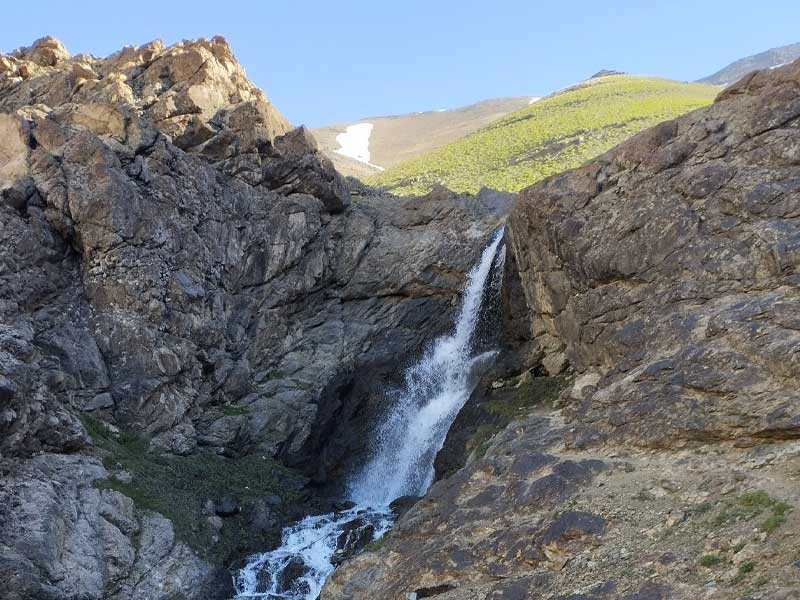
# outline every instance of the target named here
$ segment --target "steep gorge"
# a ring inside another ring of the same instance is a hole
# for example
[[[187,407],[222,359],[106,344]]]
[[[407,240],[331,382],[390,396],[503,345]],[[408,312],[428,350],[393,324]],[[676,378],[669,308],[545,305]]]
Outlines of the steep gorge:
[[[383,401],[382,386],[433,337],[449,326],[467,270],[510,206],[510,195],[487,192],[471,198],[442,191],[412,201],[352,194],[304,128],[293,129],[247,78],[223,39],[127,48],[105,59],[69,55],[56,39],[47,38],[0,60],[1,200],[0,451],[0,584],[15,598],[227,598],[231,593],[230,562],[274,543],[282,525],[326,503],[318,492],[364,444],[364,431]]]
[[[493,329],[504,348],[461,412],[437,462],[437,482],[400,518],[384,540],[342,564],[322,591],[322,599],[440,600],[797,598],[800,401],[797,396],[797,277],[800,206],[800,63],[749,76],[725,91],[713,105],[646,131],[597,159],[511,196],[486,190],[472,197],[437,190],[422,198],[387,197],[343,181],[304,128],[294,129],[246,77],[223,38],[125,49],[105,59],[69,55],[57,40],[47,38],[0,59],[0,587],[9,599],[227,599],[233,592],[230,571],[245,555],[274,546],[282,526],[306,514],[327,512],[390,403],[386,391],[427,345],[451,327],[467,274],[496,227],[507,219],[508,250],[500,306],[481,326]]]

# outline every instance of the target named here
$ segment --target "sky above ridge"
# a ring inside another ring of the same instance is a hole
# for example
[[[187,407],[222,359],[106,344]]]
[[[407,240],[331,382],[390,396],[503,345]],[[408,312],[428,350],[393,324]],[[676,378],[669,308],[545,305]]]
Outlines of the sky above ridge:
[[[91,0],[76,1],[7,2],[0,23],[0,51],[8,52],[47,34],[57,36],[71,52],[105,56],[126,45],[138,45],[159,37],[169,44],[183,39],[224,35],[250,76],[294,124],[320,125],[367,117],[454,107],[493,97],[548,94],[605,68],[691,81],[711,74],[736,59],[774,47],[800,41],[800,1],[679,0],[656,2],[629,1],[449,0],[358,1],[354,0],[170,1],[139,0],[131,4]]]

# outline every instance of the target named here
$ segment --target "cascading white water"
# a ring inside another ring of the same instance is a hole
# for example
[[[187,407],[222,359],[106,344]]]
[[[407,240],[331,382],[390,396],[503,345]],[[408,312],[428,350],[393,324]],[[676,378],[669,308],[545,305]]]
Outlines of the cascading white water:
[[[238,598],[255,598],[297,600],[314,600],[318,597],[325,581],[335,568],[332,560],[336,551],[339,538],[348,525],[358,521],[364,522],[362,527],[373,527],[373,539],[379,539],[393,524],[391,511],[376,511],[368,508],[356,507],[348,510],[320,515],[311,515],[283,530],[281,544],[277,549],[253,556],[234,580]]]
[[[479,261],[468,274],[460,312],[453,331],[437,339],[420,360],[406,371],[404,385],[387,419],[379,429],[372,457],[348,483],[348,495],[357,505],[350,510],[308,517],[283,530],[281,546],[272,551],[253,556],[235,578],[237,598],[257,598],[295,600],[313,600],[317,598],[325,581],[335,568],[332,561],[344,531],[355,523],[362,528],[370,528],[372,539],[379,539],[392,525],[392,516],[389,503],[400,496],[424,494],[434,478],[434,459],[444,442],[451,424],[474,389],[482,366],[493,358],[494,352],[475,353],[475,332],[488,285],[500,288],[506,247],[500,249],[504,232],[501,226],[484,250]],[[494,263],[495,275],[488,281]]]
[[[375,507],[386,506],[393,500],[404,495],[422,496],[430,484],[434,474],[433,465],[436,453],[441,449],[450,426],[476,384],[475,367],[491,357],[493,352],[473,356],[473,337],[484,296],[486,282],[503,236],[501,227],[483,252],[480,261],[469,271],[459,317],[451,334],[439,338],[417,363],[406,371],[404,387],[388,418],[378,431],[376,451],[372,458],[349,485],[349,496],[358,504]],[[495,272],[503,273],[500,264]]]

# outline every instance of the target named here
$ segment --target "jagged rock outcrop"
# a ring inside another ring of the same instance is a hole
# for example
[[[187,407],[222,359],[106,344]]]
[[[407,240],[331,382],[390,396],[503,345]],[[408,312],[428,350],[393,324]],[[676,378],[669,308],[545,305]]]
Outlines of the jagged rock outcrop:
[[[353,204],[347,186],[304,128],[293,129],[246,77],[223,38],[185,42],[166,48],[158,41],[104,58],[70,56],[57,40],[46,38],[0,59],[0,541],[0,587],[14,598],[217,598],[229,593],[230,579],[218,560],[177,539],[169,520],[134,505],[120,490],[135,490],[138,474],[124,470],[137,460],[140,439],[154,456],[264,456],[303,466],[321,481],[352,449],[338,429],[354,430],[376,400],[368,393],[350,394],[355,374],[398,364],[448,326],[466,271],[511,204],[509,195],[489,192],[466,198],[439,191],[421,199],[362,197]],[[212,543],[224,521],[214,514],[189,528],[208,530]],[[279,520],[256,501],[252,518],[276,527]],[[101,483],[110,475],[124,486]],[[304,459],[324,453],[318,464]]]
[[[508,224],[510,246],[527,303],[532,333],[544,355],[541,365],[553,374],[567,371],[572,381],[553,408],[543,403],[493,438],[460,472],[440,482],[400,520],[379,551],[359,555],[336,572],[321,595],[324,600],[372,598],[402,600],[434,597],[443,600],[602,599],[797,598],[800,406],[797,389],[800,342],[797,323],[800,222],[800,60],[792,65],[751,75],[724,91],[712,106],[650,129],[588,164],[538,183],[519,194]],[[525,380],[497,381],[500,391]]]
[[[57,39],[47,37],[0,59],[0,110],[10,113],[22,108],[42,105],[66,114],[73,114],[72,120],[98,133],[123,138],[129,120],[136,114],[153,123],[181,149],[201,152],[224,146],[230,154],[239,154],[246,148],[253,148],[289,131],[291,126],[269,101],[264,93],[249,81],[224,38],[183,42],[166,48],[160,40],[138,47],[128,47],[102,60],[85,54],[72,57]],[[237,136],[239,140],[233,145],[224,142]]]
[[[41,454],[18,464],[0,486],[0,499],[3,503],[3,541],[0,547],[0,578],[3,582],[3,598],[112,598],[122,600],[146,600],[185,590],[188,598],[196,588],[212,596],[224,597],[228,574],[223,568],[209,564],[182,542],[175,539],[172,523],[157,513],[138,514],[131,499],[114,491],[97,489],[86,483],[106,476],[105,470],[98,460],[83,455]]]

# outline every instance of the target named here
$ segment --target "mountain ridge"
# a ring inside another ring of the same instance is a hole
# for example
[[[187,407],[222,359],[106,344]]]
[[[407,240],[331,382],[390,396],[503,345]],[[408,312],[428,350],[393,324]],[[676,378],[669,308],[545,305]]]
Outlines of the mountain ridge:
[[[800,42],[769,49],[765,51],[739,59],[727,65],[718,71],[696,81],[703,83],[726,86],[740,79],[750,72],[767,68],[775,68],[791,62],[800,57]]]
[[[409,194],[425,192],[438,184],[457,190],[474,192],[483,187],[516,191],[544,177],[575,166],[609,149],[633,134],[659,122],[711,103],[720,88],[703,84],[678,82],[664,78],[612,73],[571,85],[495,121],[451,143],[404,162],[384,172],[371,175],[364,181],[394,193]]]

